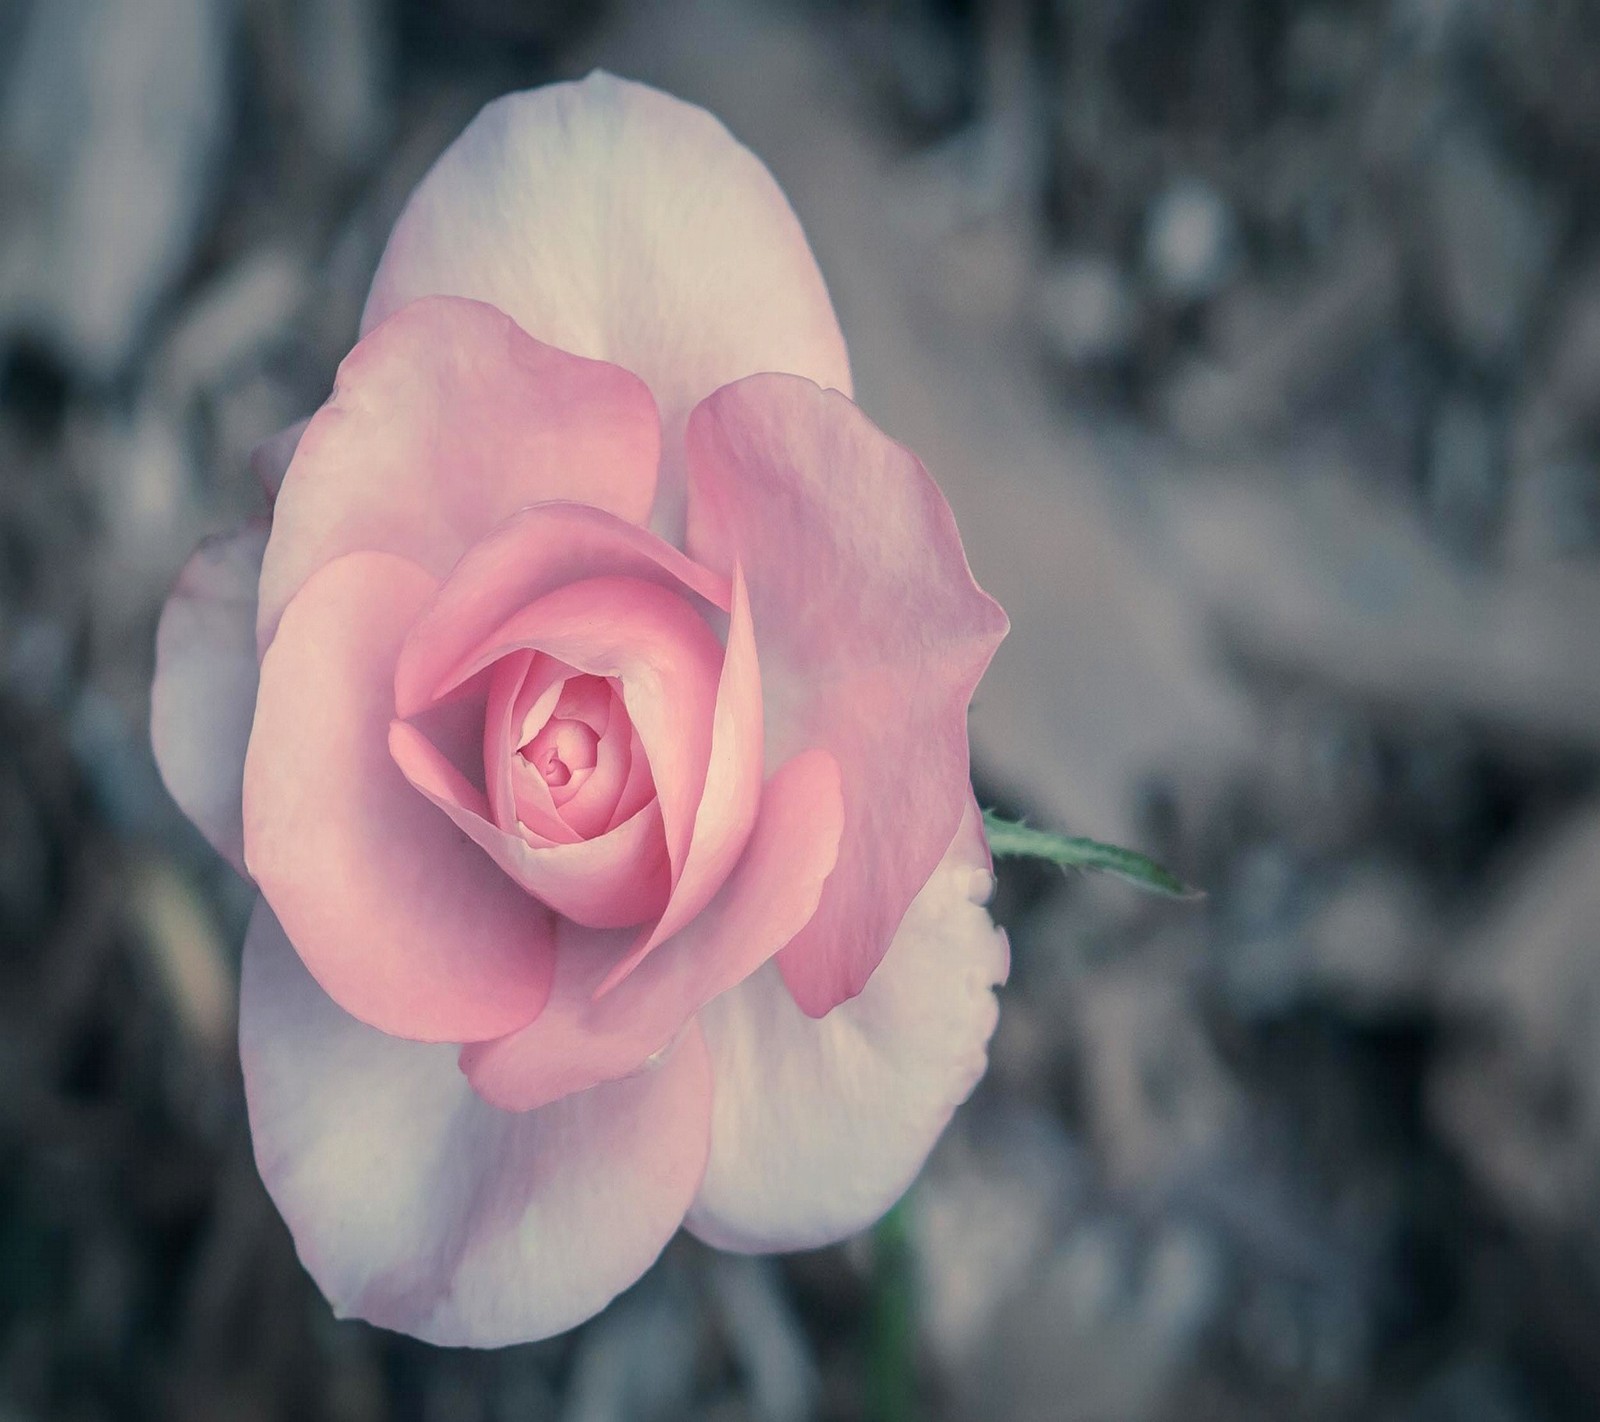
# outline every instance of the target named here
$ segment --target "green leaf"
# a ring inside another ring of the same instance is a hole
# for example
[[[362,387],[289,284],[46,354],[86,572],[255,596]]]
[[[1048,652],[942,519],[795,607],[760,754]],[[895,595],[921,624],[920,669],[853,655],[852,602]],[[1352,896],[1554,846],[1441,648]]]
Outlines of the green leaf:
[[[997,858],[1030,858],[1046,860],[1061,867],[1109,874],[1150,892],[1181,899],[1204,898],[1203,892],[1189,885],[1155,861],[1135,851],[1081,837],[1072,837],[1032,828],[1024,823],[1003,819],[990,810],[983,811],[983,823],[993,855]]]

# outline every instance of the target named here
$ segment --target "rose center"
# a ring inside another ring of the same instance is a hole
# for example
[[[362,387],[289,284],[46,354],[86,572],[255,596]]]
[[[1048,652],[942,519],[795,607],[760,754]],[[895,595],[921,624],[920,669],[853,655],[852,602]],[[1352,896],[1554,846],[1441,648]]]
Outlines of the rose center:
[[[598,736],[594,730],[584,722],[570,719],[551,719],[531,740],[519,748],[519,755],[536,770],[551,788],[565,787],[576,772],[593,769],[597,759]]]

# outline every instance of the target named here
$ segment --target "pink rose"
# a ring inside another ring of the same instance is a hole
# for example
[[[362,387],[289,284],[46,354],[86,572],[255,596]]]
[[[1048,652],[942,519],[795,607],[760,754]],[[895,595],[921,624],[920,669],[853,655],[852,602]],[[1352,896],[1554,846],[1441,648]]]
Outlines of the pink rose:
[[[681,1224],[712,1244],[745,1251],[813,1247],[863,1228],[899,1197],[983,1067],[1008,951],[985,911],[989,857],[968,784],[967,703],[1007,624],[971,578],[949,509],[918,460],[877,431],[851,402],[847,357],[822,281],[792,212],[765,169],[707,114],[646,88],[598,75],[492,103],[435,165],[406,206],[378,269],[356,344],[326,406],[259,453],[272,520],[202,547],[182,575],[161,622],[151,732],[166,784],[193,820],[260,888],[242,966],[241,1047],[257,1162],[307,1267],[338,1311],[442,1343],[497,1344],[549,1335],[585,1319],[639,1277]]]

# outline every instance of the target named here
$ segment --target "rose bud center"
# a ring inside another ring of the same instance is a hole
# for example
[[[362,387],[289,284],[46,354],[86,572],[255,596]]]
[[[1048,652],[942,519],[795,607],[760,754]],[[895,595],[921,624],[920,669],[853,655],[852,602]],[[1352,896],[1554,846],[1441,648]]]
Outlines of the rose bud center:
[[[541,774],[546,783],[553,788],[566,787],[575,772],[592,770],[596,762],[599,737],[590,726],[581,721],[553,718],[528,742],[520,748],[518,753]]]
[[[485,733],[486,776],[493,813],[498,826],[538,847],[600,837],[615,829],[655,798],[653,779],[617,684],[605,677],[572,673],[572,669],[534,652],[507,657],[497,669]]]

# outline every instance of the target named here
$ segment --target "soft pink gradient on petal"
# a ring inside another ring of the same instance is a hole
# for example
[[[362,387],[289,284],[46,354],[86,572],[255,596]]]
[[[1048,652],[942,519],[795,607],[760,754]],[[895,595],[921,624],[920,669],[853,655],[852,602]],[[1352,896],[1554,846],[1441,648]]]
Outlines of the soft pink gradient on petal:
[[[359,553],[339,558],[312,575],[291,603],[264,662],[244,774],[244,839],[246,864],[310,971],[334,1000],[359,1019],[400,1037],[461,1042],[500,1035],[530,1022],[545,1002],[553,966],[550,918],[406,782],[388,752],[394,661],[407,628],[437,587],[432,575],[392,554]]]
[[[723,648],[704,620],[682,595],[638,579],[611,576],[568,583],[512,615],[447,679],[443,691],[519,648],[538,650],[593,676],[618,679],[624,704],[645,750],[666,835],[667,852],[675,877],[681,874],[694,826],[695,810],[706,779]]]
[[[554,713],[560,717],[583,721],[600,736],[606,732],[615,703],[614,691],[607,682],[593,678],[575,678],[566,685]]]
[[[628,773],[610,822],[613,826],[631,816],[654,796],[654,787],[649,770],[648,760],[636,726],[631,731]]]
[[[258,444],[249,455],[250,468],[270,500],[275,500],[303,433],[310,422],[309,416],[292,424]]]
[[[714,896],[744,849],[755,821],[762,791],[763,744],[761,682],[743,570],[735,566],[727,642],[714,711],[709,767],[694,821],[693,834],[682,869],[672,889],[671,898],[654,928],[609,973],[596,992],[610,992],[649,952],[688,924]]]
[[[654,404],[645,385],[625,370],[569,354],[530,338],[508,315],[478,302],[434,297],[411,305],[368,334],[343,361],[332,396],[306,427],[278,494],[262,576],[257,645],[269,643],[282,608],[308,575],[333,558],[359,549],[400,554],[442,578],[465,551],[517,509],[547,499],[580,499],[634,523],[645,518],[653,496],[660,437]]]
[[[712,1053],[714,1078],[713,1141],[708,1171],[686,1224],[695,1234],[716,1247],[754,1252],[815,1248],[868,1227],[904,1193],[954,1111],[980,1079],[998,1011],[993,988],[1005,980],[1010,962],[1006,939],[983,908],[993,883],[979,816],[970,798],[958,835],[931,878],[914,900],[886,956],[862,992],[818,1021],[799,1010],[772,963],[707,1005],[698,1016]]]
[[[392,721],[388,733],[390,754],[406,779],[419,791],[437,804],[449,806],[481,819],[487,819],[489,810],[488,798],[465,777],[425,734],[408,722]]]
[[[849,393],[848,357],[822,278],[794,214],[765,167],[707,112],[644,86],[597,72],[583,80],[507,96],[491,103],[437,161],[412,196],[389,239],[362,319],[365,332],[417,297],[438,293],[479,298],[509,313],[528,333],[561,349],[613,362],[643,377],[661,410],[665,450],[655,524],[673,538],[681,529],[683,494],[681,434],[689,409],[720,385],[757,371],[792,371]]]
[[[472,548],[458,564],[407,640],[397,672],[396,697],[401,716],[412,716],[438,697],[447,677],[502,624],[527,605],[571,582],[603,575],[624,577],[694,594],[710,606],[726,611],[732,594],[728,579],[700,568],[660,538],[599,509],[568,502],[554,502],[520,510]]]
[[[535,1021],[517,1034],[463,1048],[462,1068],[485,1099],[507,1110],[527,1110],[631,1071],[664,1047],[701,1006],[746,978],[784,944],[811,915],[837,855],[843,811],[837,764],[823,751],[807,751],[780,767],[764,788],[757,822],[740,861],[711,903],[681,931],[660,945],[608,994],[596,997],[596,989],[612,964],[634,944],[632,934],[599,935],[562,927],[555,980],[547,1007]]]
[[[245,873],[241,803],[244,759],[254,710],[258,675],[254,633],[257,581],[268,532],[263,524],[204,541],[187,562],[162,612],[156,639],[156,666],[151,703],[151,739],[157,766],[174,799],[210,842],[241,874]]]
[[[966,714],[974,689],[1008,626],[1002,610],[973,582],[948,505],[915,456],[882,435],[848,399],[792,375],[758,375],[719,390],[695,410],[688,427],[690,491],[686,548],[695,559],[720,572],[742,563],[747,575],[765,698],[768,765],[809,744],[827,747],[840,761],[846,799],[846,830],[839,864],[815,917],[779,958],[783,976],[804,1011],[818,1017],[862,990],[886,950],[903,915],[939,861],[959,823],[969,778]]]
[[[252,1138],[261,1176],[294,1237],[301,1259],[340,1317],[356,1317],[442,1345],[499,1346],[558,1334],[595,1314],[644,1272],[676,1230],[702,1175],[707,1149],[710,1083],[704,1044],[693,1025],[652,1069],[523,1115],[497,1111],[477,1097],[457,1068],[454,1048],[402,1041],[366,1027],[340,1010],[306,972],[265,906],[259,904],[245,943],[241,990],[241,1053]]]
[[[662,911],[671,883],[660,809],[653,802],[623,824],[596,839],[565,844],[533,845],[521,836],[504,831],[486,818],[487,802],[479,795],[476,804],[462,789],[472,790],[460,777],[452,779],[447,762],[428,739],[407,722],[394,721],[389,729],[389,749],[402,774],[519,886],[556,912],[586,927],[611,928],[639,924]]]

